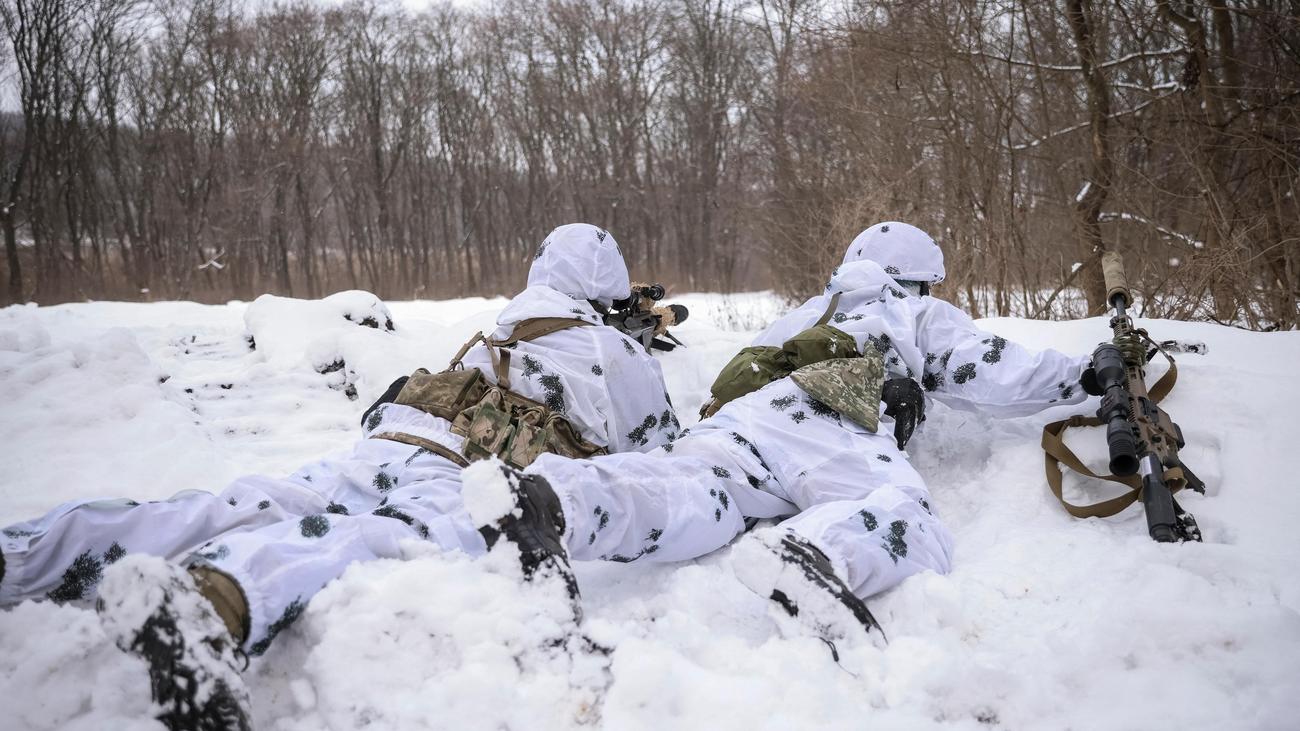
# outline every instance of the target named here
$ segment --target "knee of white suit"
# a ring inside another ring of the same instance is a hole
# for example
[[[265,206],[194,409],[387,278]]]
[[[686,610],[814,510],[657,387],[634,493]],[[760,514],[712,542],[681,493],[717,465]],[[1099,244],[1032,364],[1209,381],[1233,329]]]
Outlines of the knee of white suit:
[[[891,588],[910,575],[926,570],[947,573],[951,570],[952,536],[932,511],[926,497],[914,497],[898,487],[886,486],[877,489],[864,498],[819,504],[782,523],[783,527],[807,539],[826,553],[835,569],[858,596],[866,597]]]

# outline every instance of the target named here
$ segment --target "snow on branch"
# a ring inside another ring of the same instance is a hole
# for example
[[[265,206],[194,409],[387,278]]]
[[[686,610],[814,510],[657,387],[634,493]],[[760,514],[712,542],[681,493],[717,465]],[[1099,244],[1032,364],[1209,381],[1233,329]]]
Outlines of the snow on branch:
[[[1171,230],[1144,217],[1135,214],[1124,212],[1102,212],[1099,217],[1099,221],[1103,222],[1114,221],[1128,221],[1142,224],[1152,227],[1158,232],[1168,237],[1179,240],[1196,249],[1204,249],[1204,242],[1187,235]]]
[[[992,60],[1013,65],[1040,70],[1071,72],[1082,72],[1082,65],[1060,65],[1037,63],[1014,58],[997,56],[980,51],[967,51],[969,55],[982,57]],[[1142,58],[1153,58],[1166,57],[1186,53],[1182,47],[1172,47],[1166,49],[1135,52],[1107,62],[1100,64],[1100,68],[1105,69],[1121,65]]]
[[[1008,149],[1015,151],[1021,151],[1038,146],[1053,138],[1088,127],[1091,123],[1086,121],[1050,132],[1044,136],[1028,142],[1010,146]],[[1177,93],[1177,89],[1141,103],[1129,109],[1111,114],[1107,119],[1113,119],[1134,114],[1153,104]]]

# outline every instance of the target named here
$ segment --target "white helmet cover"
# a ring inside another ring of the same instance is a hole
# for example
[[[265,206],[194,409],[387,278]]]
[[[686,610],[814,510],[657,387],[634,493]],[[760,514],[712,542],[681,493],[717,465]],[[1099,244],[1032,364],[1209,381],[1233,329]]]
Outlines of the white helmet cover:
[[[866,260],[874,261],[888,274],[896,280],[935,283],[942,281],[945,275],[943,254],[940,248],[927,233],[917,227],[901,222],[889,221],[873,225],[856,236],[845,253],[843,264]]]
[[[609,307],[613,300],[627,298],[630,294],[630,282],[628,270],[615,239],[609,232],[590,224],[576,223],[560,226],[553,230],[539,246],[530,269],[527,283],[529,287],[545,286],[577,299],[597,301]]]

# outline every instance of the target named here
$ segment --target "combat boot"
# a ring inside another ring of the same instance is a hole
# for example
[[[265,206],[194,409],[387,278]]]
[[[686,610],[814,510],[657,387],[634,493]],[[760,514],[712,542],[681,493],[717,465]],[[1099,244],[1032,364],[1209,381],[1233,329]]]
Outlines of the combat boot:
[[[498,465],[505,480],[479,485],[481,491],[509,490],[509,502],[499,499],[491,501],[497,505],[509,505],[510,509],[502,515],[500,510],[489,511],[476,507],[489,501],[468,501],[471,514],[490,549],[503,538],[519,548],[521,565],[525,579],[530,581],[539,575],[556,575],[563,581],[570,600],[580,617],[579,594],[577,583],[569,564],[563,538],[566,526],[560,500],[546,479],[539,475],[526,474],[506,465]]]
[[[733,551],[733,565],[737,578],[750,589],[778,605],[784,613],[813,629],[825,640],[850,636],[859,632],[880,631],[880,626],[864,603],[835,573],[826,554],[802,538],[786,531],[769,530],[755,533],[740,542]]]
[[[199,731],[248,731],[251,727],[248,692],[240,676],[236,642],[211,604],[197,589],[192,575],[183,568],[155,557],[129,556],[108,567],[99,590],[98,608],[107,633],[122,650],[142,658],[148,665],[153,701],[162,709],[157,718],[169,729]]]

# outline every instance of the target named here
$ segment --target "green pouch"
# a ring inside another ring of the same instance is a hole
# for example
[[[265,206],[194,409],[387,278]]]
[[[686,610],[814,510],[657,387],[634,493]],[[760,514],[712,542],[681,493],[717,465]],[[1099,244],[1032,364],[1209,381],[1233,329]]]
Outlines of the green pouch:
[[[781,349],[786,353],[791,370],[829,359],[855,358],[859,356],[855,340],[851,335],[831,325],[819,324],[799,332],[784,342]]]
[[[860,357],[828,359],[802,367],[791,374],[791,379],[810,396],[838,412],[841,416],[852,420],[873,433],[877,432],[882,389],[885,376],[884,357],[872,349],[866,356]]]
[[[511,423],[510,413],[499,408],[489,400],[484,400],[471,410],[460,415],[467,421],[462,452],[468,460],[473,461],[503,454],[506,449],[515,430]]]
[[[520,423],[515,430],[510,443],[503,457],[506,463],[519,469],[527,468],[542,452],[547,451],[547,445],[550,435],[547,427],[540,428],[529,424]]]
[[[788,361],[788,354],[781,348],[770,346],[751,346],[743,349],[726,364],[710,388],[713,397],[720,405],[759,389],[771,382],[789,374],[792,369]]]
[[[424,369],[417,370],[408,379],[396,398],[395,403],[411,406],[431,414],[451,421],[464,411],[480,401],[486,392],[487,385],[482,373],[473,367],[468,369],[451,370],[433,374]]]

